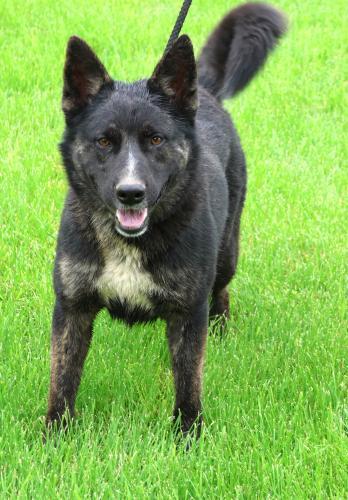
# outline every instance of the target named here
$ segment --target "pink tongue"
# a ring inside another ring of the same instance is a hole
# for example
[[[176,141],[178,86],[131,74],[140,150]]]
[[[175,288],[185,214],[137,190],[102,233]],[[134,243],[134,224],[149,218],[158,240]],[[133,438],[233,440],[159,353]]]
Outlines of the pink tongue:
[[[148,210],[145,208],[141,210],[123,209],[118,209],[116,213],[118,219],[122,227],[129,229],[139,229],[142,225],[146,219]]]

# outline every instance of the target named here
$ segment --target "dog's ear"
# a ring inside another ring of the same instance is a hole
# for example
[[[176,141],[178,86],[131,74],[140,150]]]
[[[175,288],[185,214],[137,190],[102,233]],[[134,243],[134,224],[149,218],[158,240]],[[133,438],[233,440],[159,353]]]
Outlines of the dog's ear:
[[[193,116],[197,108],[197,72],[192,43],[190,39],[187,35],[183,35],[176,40],[173,46],[165,56],[160,61],[156,67],[152,76],[148,83],[150,91],[154,92],[159,91],[164,94],[182,111],[190,114]]]
[[[73,115],[80,110],[89,102],[90,98],[96,95],[106,83],[113,82],[103,65],[85,41],[73,35],[68,42],[66,54],[66,59],[64,71],[64,82],[62,102],[62,109],[67,117]]]

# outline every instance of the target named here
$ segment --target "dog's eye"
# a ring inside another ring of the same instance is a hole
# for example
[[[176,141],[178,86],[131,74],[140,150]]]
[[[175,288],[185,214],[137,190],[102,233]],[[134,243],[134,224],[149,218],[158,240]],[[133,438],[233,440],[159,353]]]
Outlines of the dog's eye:
[[[109,147],[111,144],[111,142],[107,139],[108,138],[102,137],[97,140],[97,143],[100,147],[105,148]]]
[[[151,144],[155,146],[156,146],[160,145],[163,141],[163,138],[161,136],[155,135],[151,137]]]

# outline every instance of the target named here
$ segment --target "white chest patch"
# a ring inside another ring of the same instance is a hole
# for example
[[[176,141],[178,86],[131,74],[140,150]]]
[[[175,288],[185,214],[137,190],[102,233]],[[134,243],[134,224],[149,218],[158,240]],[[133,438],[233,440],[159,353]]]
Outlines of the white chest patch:
[[[150,273],[145,270],[142,265],[140,253],[138,249],[127,246],[119,245],[121,246],[108,253],[105,257],[105,265],[102,273],[97,280],[96,287],[101,296],[107,304],[112,299],[117,299],[122,302],[126,302],[131,306],[144,308],[150,310],[151,308],[150,295],[154,293],[162,293],[161,288],[155,284]]]

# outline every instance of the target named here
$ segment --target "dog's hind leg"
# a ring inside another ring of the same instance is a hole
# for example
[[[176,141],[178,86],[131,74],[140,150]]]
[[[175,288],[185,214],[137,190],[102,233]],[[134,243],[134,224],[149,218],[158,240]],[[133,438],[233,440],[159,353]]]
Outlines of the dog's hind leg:
[[[67,413],[73,416],[76,395],[80,380],[83,366],[89,347],[92,335],[92,325],[97,311],[89,312],[62,307],[61,303],[57,300],[53,316],[53,324],[51,342],[51,370],[50,389],[48,410],[46,418],[46,425],[50,427],[54,421],[60,424],[62,420],[66,422]]]
[[[227,287],[236,272],[239,250],[239,219],[236,220],[230,233],[220,250],[216,279],[213,287],[209,315],[209,319],[212,324],[217,323],[218,330],[222,332],[226,329],[227,321],[230,317],[230,308],[229,293]]]
[[[226,320],[230,318],[230,310],[229,293],[227,287],[226,287],[216,292],[214,291],[212,295],[211,305],[210,306],[209,319],[212,321],[221,317],[222,321]]]
[[[227,288],[228,280],[225,287],[222,281],[218,280],[215,284],[212,294],[211,299],[209,314],[209,321],[211,326],[213,326],[213,330],[222,333],[225,331],[227,324],[228,319],[230,318],[230,307],[229,292]]]

